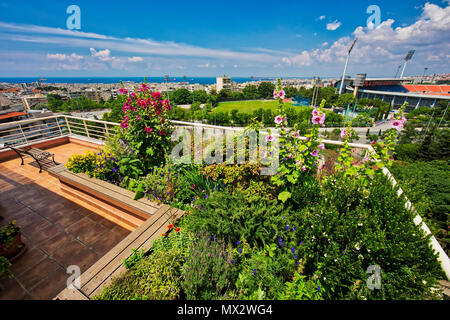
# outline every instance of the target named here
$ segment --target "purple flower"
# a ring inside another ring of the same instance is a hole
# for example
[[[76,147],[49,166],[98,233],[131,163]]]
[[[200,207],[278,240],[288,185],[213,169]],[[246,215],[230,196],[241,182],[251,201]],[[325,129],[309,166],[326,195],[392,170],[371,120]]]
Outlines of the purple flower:
[[[290,228],[288,224],[286,227],[286,230],[290,230],[288,229]]]
[[[295,254],[296,251],[294,246],[293,248],[292,246],[291,250],[292,254]]]
[[[242,254],[242,248],[239,249],[239,254]]]
[[[321,288],[319,284],[317,289],[320,293],[321,289]]]
[[[232,258],[230,262],[232,263],[230,264],[234,264],[234,260]]]
[[[257,275],[256,274],[256,269],[253,269],[253,276]]]
[[[239,241],[237,241],[237,245],[239,246],[241,242]]]

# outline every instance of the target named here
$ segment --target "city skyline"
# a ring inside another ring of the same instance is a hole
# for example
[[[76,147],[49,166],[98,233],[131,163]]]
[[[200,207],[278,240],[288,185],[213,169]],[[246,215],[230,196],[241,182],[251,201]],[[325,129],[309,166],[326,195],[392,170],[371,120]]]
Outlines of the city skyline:
[[[358,41],[352,53],[347,74],[367,73],[369,77],[393,77],[408,50],[416,48],[416,54],[406,68],[405,76],[420,75],[426,70],[427,74],[448,73],[450,62],[450,1],[415,1],[405,3],[382,1],[343,2],[338,8],[332,1],[321,1],[321,5],[288,1],[281,5],[270,2],[250,2],[241,3],[230,1],[225,4],[173,2],[170,9],[160,3],[147,3],[136,6],[126,6],[116,1],[110,1],[108,7],[101,3],[60,1],[56,3],[47,1],[20,7],[11,1],[0,1],[0,39],[3,44],[0,50],[0,77],[156,77],[165,75],[199,77],[213,77],[224,74],[234,77],[310,77],[317,75],[324,77],[341,77],[348,48],[356,36]],[[74,3],[81,8],[81,30],[67,30],[66,21],[70,15],[65,10]],[[366,10],[373,4],[380,8],[380,25],[376,27],[366,22],[372,14]]]

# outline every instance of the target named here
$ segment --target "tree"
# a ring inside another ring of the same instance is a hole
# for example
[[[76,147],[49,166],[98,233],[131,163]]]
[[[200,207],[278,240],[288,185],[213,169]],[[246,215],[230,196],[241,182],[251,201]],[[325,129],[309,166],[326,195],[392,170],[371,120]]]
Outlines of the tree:
[[[208,94],[203,90],[194,90],[191,95],[193,102],[195,102],[206,103],[208,100]]]
[[[269,99],[273,97],[273,93],[275,89],[275,84],[274,84],[270,82],[261,82],[258,87],[258,91],[261,97],[267,99]]]
[[[342,107],[346,107],[347,105],[352,104],[354,103],[355,99],[352,93],[344,93],[346,94],[341,94],[336,102],[337,106]]]
[[[242,90],[243,98],[247,100],[257,99],[261,97],[260,92],[259,94],[258,88],[254,85],[248,85]]]
[[[184,88],[182,88],[174,91],[171,95],[171,96],[173,103],[177,104],[178,105],[190,104],[192,101],[191,94],[189,90]]]

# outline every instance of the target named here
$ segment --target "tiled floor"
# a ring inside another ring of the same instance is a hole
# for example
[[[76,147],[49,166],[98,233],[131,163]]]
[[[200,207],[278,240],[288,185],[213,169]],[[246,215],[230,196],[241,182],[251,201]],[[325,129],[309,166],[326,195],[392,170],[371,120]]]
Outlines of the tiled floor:
[[[12,270],[14,279],[0,280],[0,299],[51,299],[64,289],[69,276],[66,272],[67,267],[71,265],[78,265],[83,272],[128,235],[129,231],[104,218],[99,210],[61,192],[58,180],[44,171],[39,175],[39,169],[29,164],[31,160],[26,158],[24,166],[20,166],[20,158],[0,163],[0,227],[14,220],[22,229],[22,237],[28,248],[24,255],[12,263]],[[83,153],[90,148],[72,143],[63,145],[49,149],[55,156],[55,160],[60,163],[65,162],[72,153]]]

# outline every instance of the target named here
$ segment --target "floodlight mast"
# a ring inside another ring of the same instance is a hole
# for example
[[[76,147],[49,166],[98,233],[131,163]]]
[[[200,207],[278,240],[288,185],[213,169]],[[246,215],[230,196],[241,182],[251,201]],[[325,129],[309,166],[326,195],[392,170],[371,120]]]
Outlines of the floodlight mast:
[[[403,79],[404,73],[406,66],[407,62],[411,60],[415,52],[415,50],[410,50],[407,54],[404,60],[405,60],[402,72],[400,78]]]
[[[339,95],[341,95],[342,94],[345,78],[347,68],[349,60],[350,55],[352,50],[353,50],[355,44],[358,39],[359,38],[355,38],[351,46],[350,46],[346,60],[346,61],[343,74],[342,79],[340,86]]]

